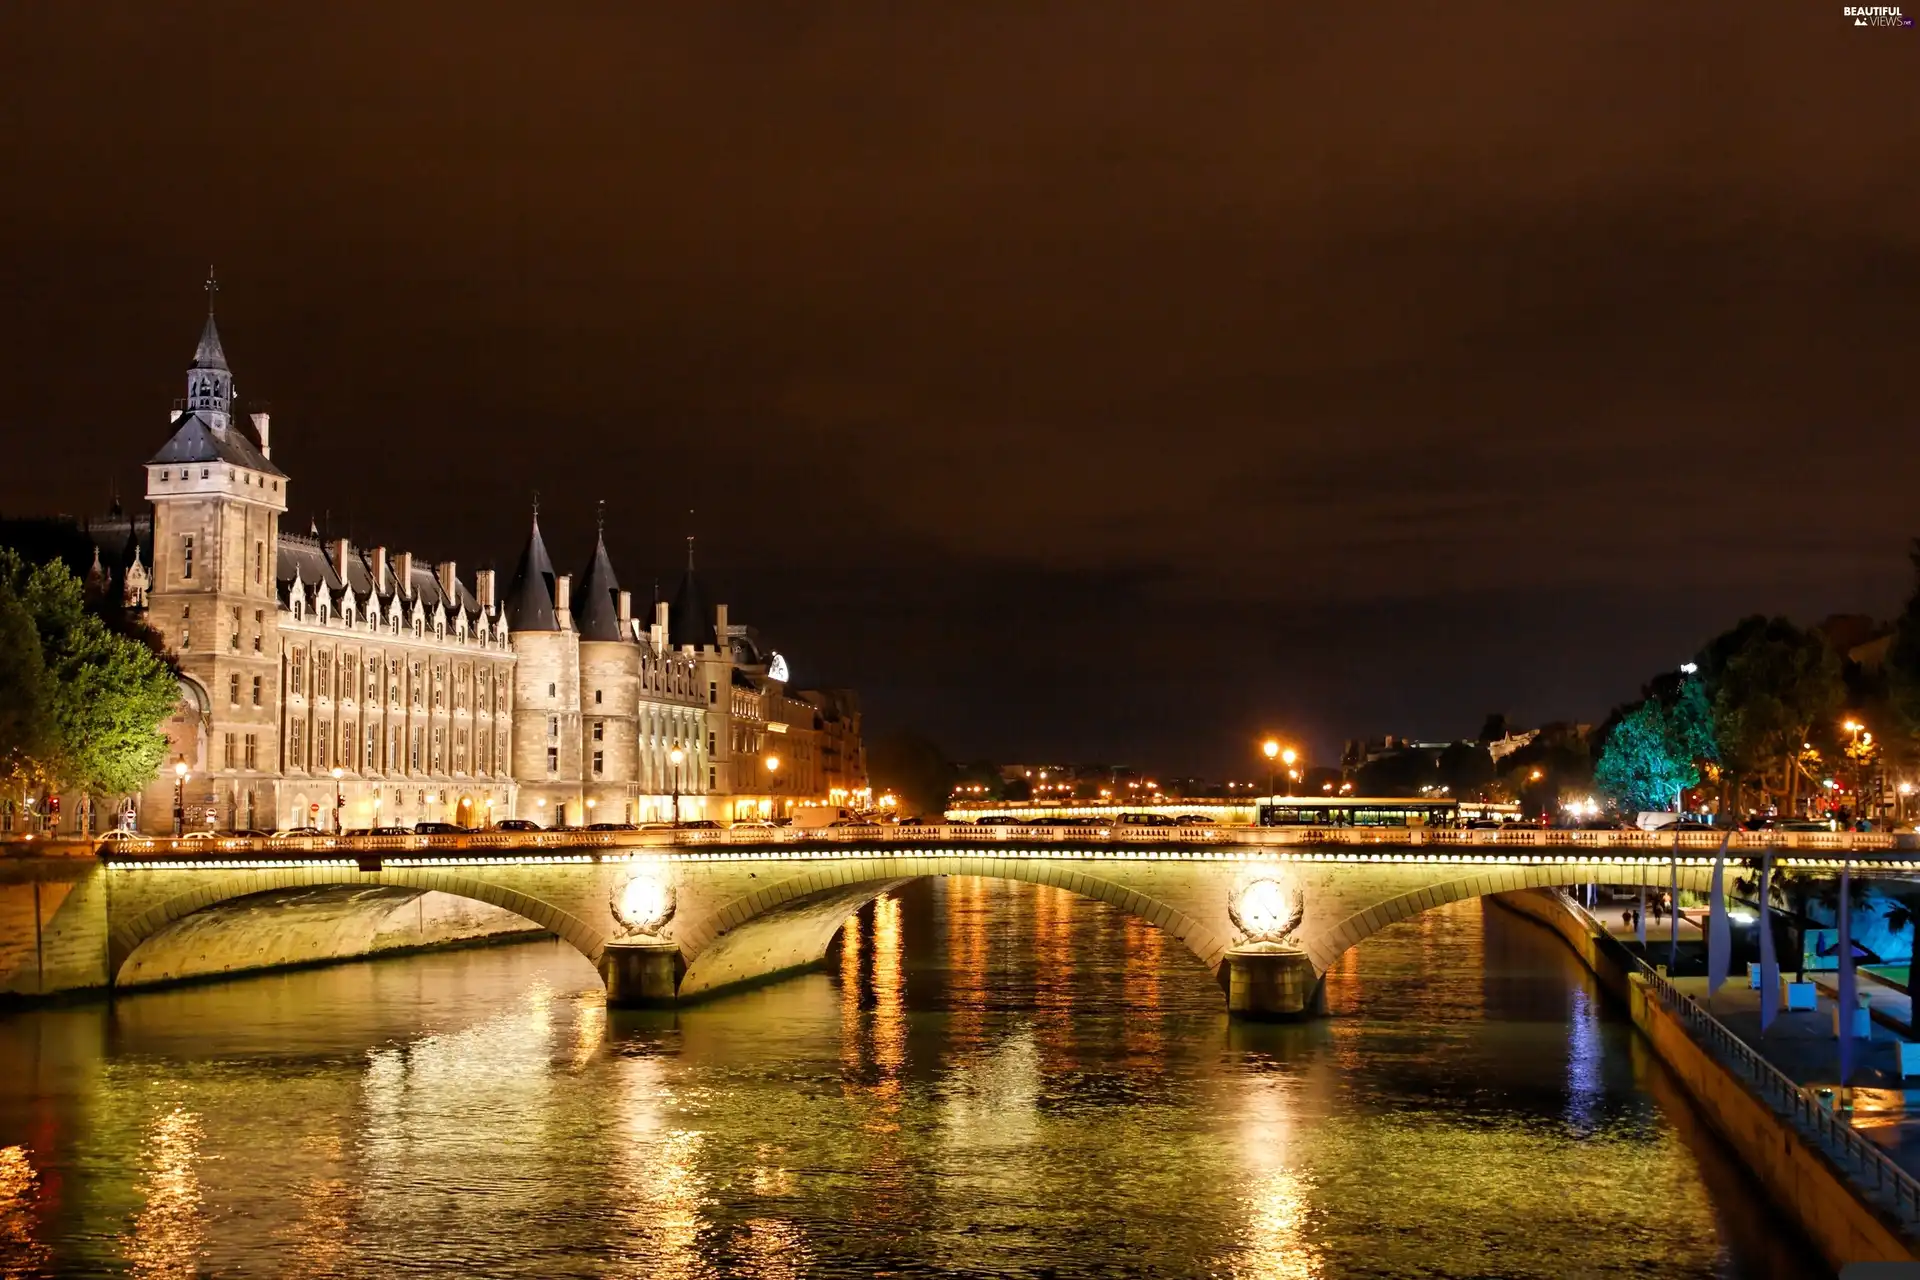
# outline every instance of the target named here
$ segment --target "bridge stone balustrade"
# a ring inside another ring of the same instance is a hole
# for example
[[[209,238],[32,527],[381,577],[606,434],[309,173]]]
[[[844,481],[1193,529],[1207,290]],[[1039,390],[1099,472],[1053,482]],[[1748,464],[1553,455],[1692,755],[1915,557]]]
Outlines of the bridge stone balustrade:
[[[1,992],[38,993],[116,984],[144,945],[194,916],[266,895],[339,886],[441,893],[492,905],[554,933],[607,973],[630,948],[674,951],[678,1000],[697,999],[816,963],[847,916],[889,889],[920,876],[981,876],[1049,885],[1111,904],[1168,932],[1231,987],[1239,968],[1288,966],[1287,977],[1250,975],[1248,991],[1272,989],[1294,1004],[1345,951],[1385,926],[1448,902],[1497,892],[1591,882],[1666,887],[1674,846],[1530,845],[1460,839],[1320,840],[1273,843],[1215,831],[1203,839],[1150,839],[1049,841],[1018,829],[1007,839],[929,840],[920,828],[920,840],[649,844],[626,841],[543,842],[541,848],[409,846],[400,838],[386,848],[210,850],[191,858],[117,849],[73,874],[53,905],[37,897],[31,926],[0,913]],[[1242,931],[1230,908],[1250,886],[1263,879],[1284,887],[1300,914],[1282,943],[1262,945]],[[1920,876],[1920,857],[1884,849],[1844,851],[1852,865],[1888,875]],[[637,877],[672,907],[669,919],[636,930],[624,907]],[[1676,862],[1682,888],[1704,890],[1712,873],[1713,850],[1683,843]],[[1781,867],[1836,871],[1842,862],[1830,852],[1778,853]],[[1234,995],[1237,1012],[1291,1014],[1305,1008],[1242,1008]],[[31,949],[36,968],[23,973],[22,955]]]

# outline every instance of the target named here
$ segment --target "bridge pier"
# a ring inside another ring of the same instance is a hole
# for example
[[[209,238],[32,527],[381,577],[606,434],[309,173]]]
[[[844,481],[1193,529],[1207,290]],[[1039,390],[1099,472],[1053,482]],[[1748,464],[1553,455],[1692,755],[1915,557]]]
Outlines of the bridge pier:
[[[1309,957],[1304,952],[1257,946],[1230,949],[1226,955],[1227,979],[1229,1016],[1256,1021],[1298,1021],[1320,1016],[1325,1012],[1322,985]]]
[[[607,1006],[615,1008],[658,1008],[675,1006],[678,986],[683,968],[679,949],[676,943],[653,941],[623,941],[607,943],[598,966],[607,988]]]

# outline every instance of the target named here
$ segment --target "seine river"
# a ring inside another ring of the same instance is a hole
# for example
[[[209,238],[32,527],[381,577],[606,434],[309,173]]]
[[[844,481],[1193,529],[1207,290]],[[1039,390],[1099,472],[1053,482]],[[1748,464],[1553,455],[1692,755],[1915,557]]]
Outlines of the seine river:
[[[1329,977],[1330,1020],[1284,1028],[1228,1025],[1219,988],[1180,944],[1106,906],[1043,887],[964,879],[919,882],[863,911],[833,946],[826,970],[671,1016],[608,1014],[590,966],[559,944],[539,943],[260,977],[0,1019],[0,1276],[71,1275],[326,1277],[1220,1276],[1801,1277],[1823,1274],[1687,1109],[1672,1082],[1558,942],[1539,927],[1475,903],[1433,912],[1372,937]]]

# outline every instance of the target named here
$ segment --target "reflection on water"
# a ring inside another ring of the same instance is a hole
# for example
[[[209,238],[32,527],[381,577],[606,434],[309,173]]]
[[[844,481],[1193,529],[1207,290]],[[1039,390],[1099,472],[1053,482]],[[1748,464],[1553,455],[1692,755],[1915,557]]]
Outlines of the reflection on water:
[[[1390,928],[1342,959],[1327,981],[1331,1019],[1295,1028],[1229,1025],[1218,986],[1182,946],[1141,922],[1052,888],[965,879],[908,884],[849,921],[819,972],[671,1015],[608,1013],[591,967],[557,943],[493,949],[250,979],[0,1020],[0,1277],[82,1273],[149,1276],[787,1277],[902,1274],[1227,1276],[1255,1280],[1401,1275],[1789,1277],[1818,1271],[1687,1112],[1664,1073],[1555,939],[1528,923],[1465,903]]]

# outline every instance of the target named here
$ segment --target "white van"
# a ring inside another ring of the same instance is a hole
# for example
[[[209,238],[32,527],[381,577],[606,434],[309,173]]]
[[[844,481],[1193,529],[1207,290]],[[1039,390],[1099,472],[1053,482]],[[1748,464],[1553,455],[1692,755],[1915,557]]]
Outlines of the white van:
[[[791,826],[796,829],[809,830],[823,829],[837,822],[857,820],[853,811],[843,807],[821,806],[808,806],[797,809],[792,817]]]

